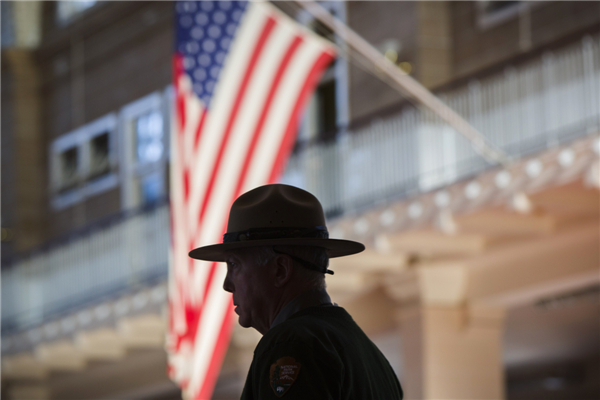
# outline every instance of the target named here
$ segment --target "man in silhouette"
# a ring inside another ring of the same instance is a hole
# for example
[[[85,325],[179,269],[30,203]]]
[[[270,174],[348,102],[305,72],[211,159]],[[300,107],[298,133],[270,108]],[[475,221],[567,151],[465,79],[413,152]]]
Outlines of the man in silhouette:
[[[242,399],[319,399],[402,400],[403,393],[399,382],[389,362],[344,309],[332,303],[326,291],[325,274],[334,274],[328,268],[329,258],[345,256],[364,251],[364,244],[347,240],[329,239],[321,204],[311,193],[292,186],[275,184],[258,187],[240,196],[231,207],[227,230],[222,243],[198,248],[190,251],[190,257],[212,261],[223,261],[227,263],[227,273],[223,286],[224,290],[231,292],[241,326],[258,330],[263,336],[256,348],[242,395]]]

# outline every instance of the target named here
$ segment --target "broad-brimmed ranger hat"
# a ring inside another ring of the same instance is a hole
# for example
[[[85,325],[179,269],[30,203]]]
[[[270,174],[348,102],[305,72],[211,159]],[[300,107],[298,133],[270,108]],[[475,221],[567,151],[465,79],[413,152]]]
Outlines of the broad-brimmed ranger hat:
[[[346,256],[358,253],[365,249],[365,245],[354,241],[338,239],[330,239],[326,226],[324,214],[321,204],[315,196],[308,192],[293,186],[281,184],[271,184],[258,187],[243,194],[235,200],[230,210],[227,228],[227,232],[223,237],[223,243],[199,247],[189,252],[189,256],[195,259],[211,261],[225,261],[227,252],[236,249],[261,246],[295,245],[323,247],[330,258]]]

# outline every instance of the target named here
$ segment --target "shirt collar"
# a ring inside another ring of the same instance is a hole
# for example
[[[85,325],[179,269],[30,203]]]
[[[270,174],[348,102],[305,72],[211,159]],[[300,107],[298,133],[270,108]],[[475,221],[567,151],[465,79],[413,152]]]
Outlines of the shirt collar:
[[[277,315],[270,326],[271,329],[277,325],[283,322],[297,312],[305,308],[322,305],[331,305],[332,303],[330,297],[325,289],[317,289],[305,292],[299,295],[286,304]]]

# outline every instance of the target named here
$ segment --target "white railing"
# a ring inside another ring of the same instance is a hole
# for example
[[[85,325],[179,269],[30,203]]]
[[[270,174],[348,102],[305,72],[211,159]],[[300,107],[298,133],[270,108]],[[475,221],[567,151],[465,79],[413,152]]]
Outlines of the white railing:
[[[471,148],[470,143],[428,110],[411,106],[405,108],[393,117],[375,121],[369,126],[343,135],[334,143],[310,147],[294,155],[288,165],[283,181],[309,190],[322,200],[325,210],[331,215],[347,212],[390,197],[407,195],[430,190],[476,173],[489,166]],[[469,84],[456,90],[438,95],[442,100],[464,117],[492,143],[515,158],[569,141],[578,136],[600,131],[600,36],[588,37],[567,48],[547,53],[542,57],[517,68],[509,67],[503,73],[481,81],[474,80]]]
[[[387,119],[375,121],[369,126],[344,135],[335,143],[310,147],[292,156],[282,181],[306,188],[317,196],[330,216],[354,210],[394,196],[401,196],[430,190],[478,172],[489,166],[473,150],[466,140],[428,111],[410,107]],[[51,316],[120,290],[128,290],[153,277],[167,277],[169,226],[167,205],[139,214],[24,259],[2,271],[2,329],[18,329],[41,322]],[[599,132],[600,125],[600,35],[555,53],[551,53],[522,67],[507,69],[504,73],[441,95],[442,99],[466,118],[494,144],[516,157],[562,143],[585,134]]]
[[[17,329],[39,323],[49,316],[58,314],[74,307],[79,307],[90,301],[94,301],[104,296],[110,296],[121,290],[129,290],[154,278],[165,278],[167,273],[169,233],[169,215],[168,206],[164,205],[150,211],[140,213],[122,220],[107,227],[99,229],[21,260],[11,267],[2,271],[2,321],[3,329]]]

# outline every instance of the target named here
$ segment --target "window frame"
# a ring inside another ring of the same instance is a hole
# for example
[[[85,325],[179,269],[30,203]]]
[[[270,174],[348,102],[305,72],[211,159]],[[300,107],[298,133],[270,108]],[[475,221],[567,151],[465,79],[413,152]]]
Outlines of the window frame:
[[[153,92],[122,107],[119,112],[120,151],[119,156],[120,163],[121,207],[123,211],[145,205],[136,196],[136,179],[158,173],[163,177],[162,196],[168,195],[169,190],[166,177],[166,166],[169,160],[170,114],[169,105],[173,97],[173,88],[169,85],[165,90]],[[140,163],[136,160],[137,147],[135,122],[137,118],[155,110],[161,114],[163,126],[163,133],[162,137],[163,151],[161,158],[154,162]]]
[[[477,24],[479,28],[484,30],[492,28],[512,19],[517,18],[523,6],[523,1],[519,1],[518,3],[514,3],[505,8],[489,13],[491,12],[486,11],[486,5],[491,2],[488,0],[479,0],[476,2],[477,12]]]
[[[99,2],[97,1],[79,1],[56,1],[55,8],[54,22],[56,26],[63,28],[69,25],[75,20],[88,12],[92,8],[97,6]],[[74,3],[80,5],[74,8],[69,11],[62,11],[65,15],[61,15],[61,7],[67,3]]]
[[[486,15],[485,6],[488,1],[486,0],[478,0],[476,3],[476,9],[477,27],[482,30],[487,30],[495,27],[513,19],[521,18],[525,13],[525,15],[533,9],[537,8],[543,5],[547,2],[546,0],[532,1],[521,0],[518,2],[504,9],[495,12],[489,15]]]
[[[112,189],[118,185],[118,170],[117,118],[116,113],[112,112],[91,122],[64,134],[57,138],[51,143],[49,151],[51,206],[56,211],[62,210],[83,201],[89,197],[97,195]],[[91,141],[95,138],[106,133],[108,134],[109,146],[108,150],[109,164],[109,169],[107,173],[93,179],[89,180],[90,171],[90,163]],[[74,188],[62,191],[60,156],[64,151],[74,147],[78,149],[77,183]]]
[[[330,82],[334,80],[335,86],[336,128],[338,135],[344,134],[349,123],[349,69],[348,62],[345,57],[338,56],[333,62],[331,66],[326,70],[318,83],[317,87]],[[319,135],[323,133],[318,131],[313,132],[317,123],[318,115],[315,98],[316,90],[309,100],[303,117],[300,124],[298,135],[298,140],[311,142],[315,140],[319,141]],[[319,4],[326,9],[342,22],[346,22],[346,6],[345,2],[339,1],[324,1]],[[309,29],[310,24],[316,19],[311,14],[302,9],[296,16],[297,21]],[[335,35],[335,44],[342,49],[347,50],[347,44],[339,36]]]

